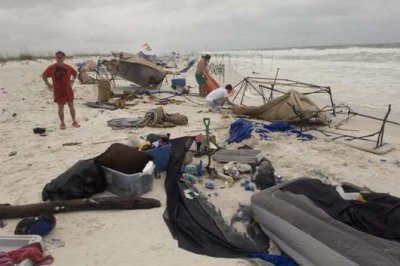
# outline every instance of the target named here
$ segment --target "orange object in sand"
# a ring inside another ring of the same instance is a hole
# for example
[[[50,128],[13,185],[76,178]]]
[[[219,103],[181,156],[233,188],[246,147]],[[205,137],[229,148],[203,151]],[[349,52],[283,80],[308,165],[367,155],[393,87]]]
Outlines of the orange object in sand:
[[[220,85],[218,83],[209,73],[206,72],[204,73],[206,86],[207,90],[207,94],[216,89],[220,87]]]

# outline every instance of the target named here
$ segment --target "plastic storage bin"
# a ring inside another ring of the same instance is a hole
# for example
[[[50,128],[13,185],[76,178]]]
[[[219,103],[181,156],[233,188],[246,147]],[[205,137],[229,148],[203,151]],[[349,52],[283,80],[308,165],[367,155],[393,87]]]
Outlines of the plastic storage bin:
[[[101,165],[105,176],[106,182],[106,190],[110,192],[119,196],[129,196],[138,197],[152,190],[153,186],[155,165],[151,160],[146,166],[143,172],[134,174],[126,174],[109,168]]]
[[[151,149],[144,151],[148,154],[153,157],[154,161],[156,167],[155,168],[156,173],[164,172],[167,168],[170,156],[171,148],[171,144],[169,144],[156,149]]]
[[[262,160],[263,156],[261,150],[244,149],[232,150],[226,149],[225,149],[217,151],[213,156],[213,159],[219,162],[228,162],[235,161],[241,163],[256,164],[260,162]]]
[[[177,88],[181,87],[181,88],[186,86],[186,82],[185,78],[174,78],[171,80],[172,86],[175,86]]]

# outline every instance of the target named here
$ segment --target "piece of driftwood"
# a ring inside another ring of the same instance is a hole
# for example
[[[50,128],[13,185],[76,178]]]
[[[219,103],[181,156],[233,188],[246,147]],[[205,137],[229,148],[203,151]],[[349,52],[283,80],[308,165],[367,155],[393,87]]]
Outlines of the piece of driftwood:
[[[44,213],[53,213],[51,214],[78,211],[99,210],[122,210],[145,209],[155,208],[161,206],[161,202],[155,199],[150,198],[132,197],[104,197],[100,198],[79,199],[40,203],[14,206],[5,204],[0,206],[0,219],[23,218],[37,216]]]

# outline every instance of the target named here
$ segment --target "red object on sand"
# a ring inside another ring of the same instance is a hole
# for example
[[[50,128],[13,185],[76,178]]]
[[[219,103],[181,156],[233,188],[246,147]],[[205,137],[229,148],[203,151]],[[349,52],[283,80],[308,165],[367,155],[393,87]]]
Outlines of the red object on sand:
[[[206,72],[204,75],[206,79],[205,80],[206,85],[207,89],[207,94],[216,89],[220,87],[220,86],[216,80],[208,73]]]
[[[40,243],[33,243],[19,249],[7,252],[7,255],[12,259],[15,264],[17,264],[21,262],[26,259],[30,259],[33,263],[35,265],[51,265],[54,260],[52,256],[48,255],[47,256],[43,255],[43,251]]]

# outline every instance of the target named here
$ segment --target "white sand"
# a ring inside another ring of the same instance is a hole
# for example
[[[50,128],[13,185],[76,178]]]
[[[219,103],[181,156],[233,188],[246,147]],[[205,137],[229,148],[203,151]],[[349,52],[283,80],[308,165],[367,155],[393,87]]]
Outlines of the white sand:
[[[170,132],[173,137],[196,134],[192,130],[203,129],[202,118],[207,116],[212,118],[211,128],[227,127],[233,119],[221,119],[220,115],[207,113],[207,108],[189,102],[179,105],[168,105],[163,108],[169,112],[181,112],[189,117],[189,126],[164,129],[113,130],[106,125],[106,121],[112,118],[142,116],[153,104],[143,104],[123,110],[109,111],[88,108],[82,105],[85,101],[95,101],[97,96],[97,88],[91,85],[80,85],[78,81],[75,86],[77,116],[81,124],[81,128],[77,129],[71,127],[69,122],[65,131],[58,130],[59,124],[51,93],[47,91],[39,76],[50,61],[40,62],[10,63],[0,68],[0,88],[6,89],[0,91],[0,164],[0,186],[2,190],[0,197],[0,203],[21,204],[41,202],[41,192],[45,184],[63,172],[78,160],[93,157],[101,153],[112,143],[92,144],[96,142],[126,139],[128,132],[143,134],[158,132]],[[178,248],[177,243],[171,236],[162,218],[165,205],[164,179],[155,181],[153,191],[144,196],[161,200],[163,206],[157,209],[132,211],[114,211],[71,213],[57,215],[57,227],[46,239],[57,238],[65,241],[65,247],[49,247],[49,251],[55,258],[55,265],[244,265],[243,261],[211,258],[190,253]],[[254,137],[243,142],[263,150],[265,154],[272,162],[277,172],[287,178],[308,176],[326,179],[330,182],[349,181],[359,185],[365,185],[375,190],[400,196],[400,152],[396,150],[384,156],[380,156],[353,149],[340,143],[328,142],[321,139],[309,142],[302,142],[278,134],[272,141],[261,141]],[[218,190],[218,195],[213,200],[217,206],[237,206],[237,202],[248,202],[251,192],[245,192],[237,183],[234,188]],[[0,231],[1,235],[13,234],[17,220],[7,220],[8,225]],[[32,127],[47,127],[48,137],[35,136],[32,132]],[[213,132],[221,144],[226,138],[228,130],[222,129]],[[387,140],[398,143],[397,131],[387,130]],[[66,142],[82,142],[82,146],[60,147]],[[195,87],[191,72],[187,83]],[[17,151],[15,156],[9,157],[9,152]],[[205,102],[198,98],[191,98],[197,102]],[[70,121],[67,108],[66,121]],[[72,61],[79,62],[84,59]]]

